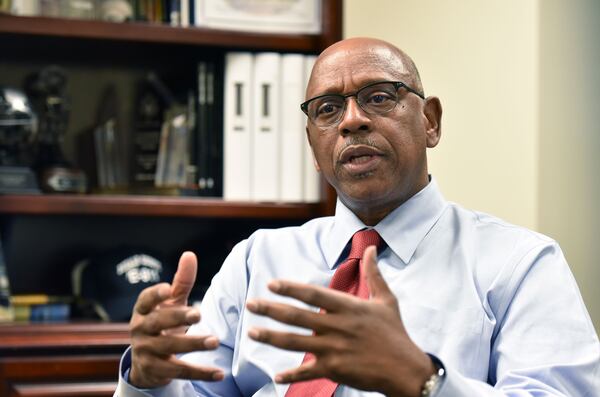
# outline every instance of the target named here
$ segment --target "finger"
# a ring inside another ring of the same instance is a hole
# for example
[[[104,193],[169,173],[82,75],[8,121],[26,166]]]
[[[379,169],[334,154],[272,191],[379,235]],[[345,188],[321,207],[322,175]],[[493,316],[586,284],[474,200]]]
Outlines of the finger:
[[[253,328],[249,330],[248,334],[250,338],[258,342],[265,343],[285,350],[318,353],[327,349],[327,344],[322,337],[311,335],[302,335],[291,333],[274,331],[262,328]]]
[[[387,299],[391,298],[395,301],[395,297],[389,288],[388,285],[378,269],[377,262],[377,254],[375,246],[368,246],[363,255],[362,261],[363,269],[365,273],[366,281],[372,298],[377,299]]]
[[[274,380],[278,383],[288,383],[305,381],[324,377],[324,373],[322,369],[316,360],[312,360],[303,363],[299,367],[286,371],[280,373],[275,376]]]
[[[140,321],[134,322],[131,328],[132,335],[140,334],[153,335],[159,335],[162,331],[178,327],[187,326],[197,323],[200,319],[200,312],[196,309],[188,307],[176,306],[178,307],[165,307],[155,310],[148,314]]]
[[[269,301],[257,299],[251,299],[246,303],[246,307],[253,313],[259,315],[266,316],[283,323],[311,329],[315,330],[320,329],[325,325],[326,320],[323,315],[312,311],[285,304]]]
[[[134,313],[138,313],[143,315],[147,314],[153,310],[156,306],[163,302],[171,296],[171,286],[167,283],[161,283],[156,285],[149,287],[143,290],[139,295],[134,306]]]
[[[194,365],[179,359],[174,356],[172,356],[169,361],[177,366],[178,372],[173,378],[188,380],[197,380],[218,381],[224,379],[224,374],[222,370],[218,368],[212,367]]]
[[[141,342],[136,342],[135,347],[136,353],[140,353],[147,352],[153,355],[161,356],[165,356],[196,351],[204,351],[216,349],[219,345],[219,341],[216,337],[209,335],[205,336],[163,335],[146,338]]]
[[[144,368],[147,375],[148,376],[159,379],[176,379],[215,381],[221,380],[224,378],[224,374],[222,370],[218,368],[212,367],[194,365],[188,362],[179,359],[174,356],[170,356],[167,360],[153,360],[152,365]]]
[[[294,298],[313,306],[320,307],[330,312],[338,312],[349,309],[359,301],[357,297],[347,293],[319,286],[304,284],[281,280],[273,280],[268,285],[269,289],[273,292],[277,294]]]
[[[197,260],[196,256],[193,252],[187,251],[181,255],[176,273],[175,273],[172,285],[172,295],[173,299],[172,303],[177,304],[186,305],[190,293],[195,283],[197,272]]]

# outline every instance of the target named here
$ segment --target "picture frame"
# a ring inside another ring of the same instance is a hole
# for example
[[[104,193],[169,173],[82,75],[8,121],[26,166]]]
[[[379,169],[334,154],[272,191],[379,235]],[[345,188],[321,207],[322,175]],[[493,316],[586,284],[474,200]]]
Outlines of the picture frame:
[[[209,1],[195,1],[195,19],[197,27],[264,33],[314,34],[321,34],[321,0],[213,0]]]

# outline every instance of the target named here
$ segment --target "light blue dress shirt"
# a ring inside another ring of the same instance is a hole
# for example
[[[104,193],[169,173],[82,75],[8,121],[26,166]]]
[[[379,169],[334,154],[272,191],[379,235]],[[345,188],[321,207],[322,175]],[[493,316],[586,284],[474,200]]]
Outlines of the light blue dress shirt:
[[[514,396],[600,396],[600,344],[572,274],[557,243],[549,238],[485,214],[467,210],[444,200],[434,181],[374,226],[388,246],[378,256],[379,269],[398,300],[403,321],[410,336],[421,349],[438,357],[446,367],[446,377],[435,397]],[[350,237],[365,226],[352,212],[338,201],[335,216],[316,219],[298,227],[258,231],[236,245],[213,280],[201,306],[202,320],[190,328],[189,334],[214,334],[222,341],[216,351],[184,354],[183,359],[225,369],[225,380],[215,383],[174,380],[167,386],[149,391],[134,389],[124,378],[130,363],[129,351],[123,357],[117,396],[250,396],[263,397],[284,396],[289,385],[274,384],[273,378],[280,371],[299,366],[305,354],[281,350],[249,339],[248,330],[253,326],[310,334],[310,330],[289,326],[251,313],[244,308],[248,298],[264,298],[307,307],[302,303],[270,293],[266,284],[273,279],[287,279],[299,282],[327,286],[337,267],[348,253]],[[335,395],[339,397],[381,396],[340,385]]]

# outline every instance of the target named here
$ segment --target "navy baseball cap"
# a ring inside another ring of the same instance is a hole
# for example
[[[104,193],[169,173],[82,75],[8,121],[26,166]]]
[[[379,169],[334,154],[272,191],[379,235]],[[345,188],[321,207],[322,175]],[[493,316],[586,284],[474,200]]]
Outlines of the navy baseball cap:
[[[106,321],[129,321],[136,300],[141,291],[148,287],[164,281],[170,282],[174,273],[158,256],[143,248],[119,248],[79,262],[72,270],[73,295],[91,305],[95,313],[102,319]]]

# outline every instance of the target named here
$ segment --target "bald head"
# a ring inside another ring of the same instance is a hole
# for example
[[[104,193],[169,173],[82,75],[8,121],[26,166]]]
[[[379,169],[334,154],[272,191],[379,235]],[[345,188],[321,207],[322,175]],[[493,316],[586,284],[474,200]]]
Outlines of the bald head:
[[[379,39],[358,37],[346,39],[335,43],[324,50],[319,56],[313,68],[307,89],[307,97],[311,96],[311,89],[317,79],[335,79],[343,68],[354,67],[357,75],[361,73],[369,73],[372,71],[364,68],[372,68],[376,64],[376,69],[387,73],[408,84],[419,92],[424,92],[418,71],[412,59],[400,49],[390,43]]]

